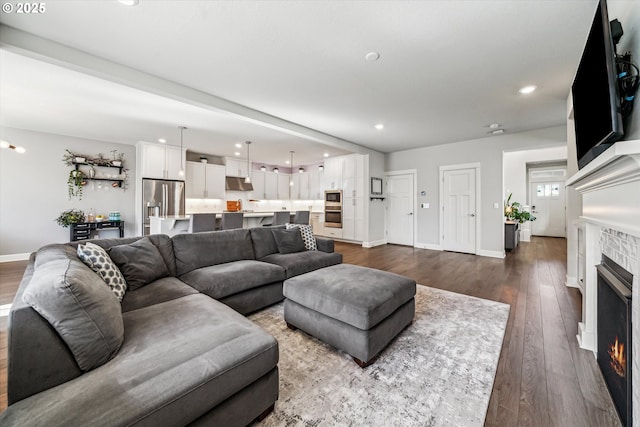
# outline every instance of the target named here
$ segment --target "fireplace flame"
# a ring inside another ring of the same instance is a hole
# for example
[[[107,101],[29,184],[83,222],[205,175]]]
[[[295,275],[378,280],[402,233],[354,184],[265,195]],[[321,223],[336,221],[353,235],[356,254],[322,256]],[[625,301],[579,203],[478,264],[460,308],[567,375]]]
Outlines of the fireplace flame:
[[[618,337],[616,337],[615,342],[610,345],[608,352],[610,356],[610,366],[619,376],[624,378],[626,375],[626,357],[624,353],[625,343],[619,343]]]

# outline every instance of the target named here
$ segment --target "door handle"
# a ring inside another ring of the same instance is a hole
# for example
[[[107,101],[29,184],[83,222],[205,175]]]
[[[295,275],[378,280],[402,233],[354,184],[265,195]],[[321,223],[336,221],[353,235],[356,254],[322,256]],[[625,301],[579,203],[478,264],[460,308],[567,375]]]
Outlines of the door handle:
[[[532,213],[538,213],[538,211],[534,210],[533,209]]]
[[[473,213],[470,214],[471,217],[475,217],[476,215]]]

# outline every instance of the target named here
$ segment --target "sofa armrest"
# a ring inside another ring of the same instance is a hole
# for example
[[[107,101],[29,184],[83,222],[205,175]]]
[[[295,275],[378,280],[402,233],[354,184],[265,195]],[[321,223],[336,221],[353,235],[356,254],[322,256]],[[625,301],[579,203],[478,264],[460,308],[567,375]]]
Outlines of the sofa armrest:
[[[334,251],[334,240],[329,238],[319,237],[315,237],[316,241],[317,249],[324,252],[329,253],[333,253]]]

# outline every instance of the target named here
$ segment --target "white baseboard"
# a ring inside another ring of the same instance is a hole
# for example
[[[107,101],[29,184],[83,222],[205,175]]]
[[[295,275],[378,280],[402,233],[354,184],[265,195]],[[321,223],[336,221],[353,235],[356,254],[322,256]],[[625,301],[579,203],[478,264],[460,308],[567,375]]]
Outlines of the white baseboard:
[[[414,246],[416,248],[434,250],[441,251],[443,250],[441,245],[437,244],[417,243],[415,243]]]
[[[578,281],[576,277],[570,276],[567,275],[566,278],[565,282],[565,286],[575,288],[580,288]]]
[[[362,243],[362,247],[366,248],[370,248],[382,245],[384,245],[387,243],[386,240],[382,239],[384,240],[380,240],[369,242],[364,242]]]
[[[30,253],[20,253],[18,254],[0,255],[0,263],[18,261],[28,260],[30,256]]]
[[[498,258],[502,259],[505,258],[505,252],[503,251],[495,251],[483,250],[479,250],[477,253],[478,256],[490,257],[494,258]]]

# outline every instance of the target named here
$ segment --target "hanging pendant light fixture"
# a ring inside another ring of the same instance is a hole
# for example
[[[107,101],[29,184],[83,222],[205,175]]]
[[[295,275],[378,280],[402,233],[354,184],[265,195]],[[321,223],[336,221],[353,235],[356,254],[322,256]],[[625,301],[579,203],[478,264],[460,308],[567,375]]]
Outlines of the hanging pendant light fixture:
[[[184,157],[185,157],[183,153],[183,131],[187,129],[187,127],[183,126],[178,126],[180,130],[180,134],[181,162],[181,168],[179,172],[179,176],[184,176],[185,172],[184,171]]]
[[[293,159],[294,151],[290,151],[290,165],[292,172],[293,170]],[[292,186],[294,185],[293,180],[293,174],[290,174],[290,181],[289,185]]]
[[[246,183],[251,183],[251,179],[250,174],[251,176],[250,157],[250,147],[251,141],[244,141],[247,146],[247,174],[244,181]]]

